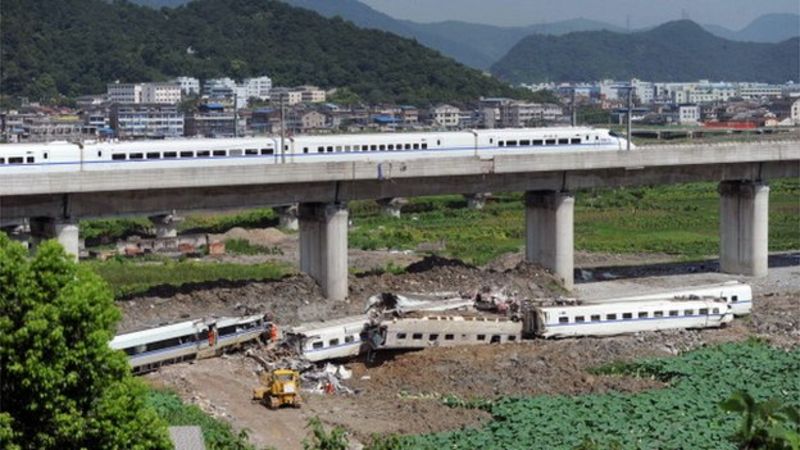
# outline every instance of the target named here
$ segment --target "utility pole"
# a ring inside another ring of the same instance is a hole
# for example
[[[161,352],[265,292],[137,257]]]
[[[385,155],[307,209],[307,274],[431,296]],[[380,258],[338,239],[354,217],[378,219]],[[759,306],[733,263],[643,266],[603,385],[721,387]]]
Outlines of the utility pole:
[[[571,124],[574,128],[577,124],[577,120],[576,99],[576,86],[572,85],[571,98],[571,107],[572,111]]]
[[[631,82],[628,87],[627,110],[627,150],[630,151],[631,149],[631,145],[632,131],[631,127],[632,121],[632,98],[633,86]]]
[[[284,94],[282,91],[279,96],[280,104],[280,111],[281,131],[280,142],[281,150],[280,148],[281,154],[281,162],[285,164],[285,143],[284,145],[285,137],[285,128],[286,126],[285,121],[284,98]]]
[[[238,137],[238,94],[234,89],[234,106],[233,104],[234,112],[234,137]]]

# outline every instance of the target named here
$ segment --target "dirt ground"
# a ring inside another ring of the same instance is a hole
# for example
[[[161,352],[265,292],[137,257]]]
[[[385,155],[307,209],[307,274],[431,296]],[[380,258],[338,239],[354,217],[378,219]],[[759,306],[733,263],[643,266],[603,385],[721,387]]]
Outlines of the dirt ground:
[[[354,442],[368,442],[373,433],[423,433],[479,426],[491,419],[482,411],[445,407],[440,397],[453,394],[466,399],[545,394],[572,394],[617,391],[636,391],[660,386],[658,382],[592,375],[586,369],[612,362],[650,356],[674,355],[702,345],[746,339],[755,334],[784,347],[800,345],[800,259],[795,252],[772,256],[770,276],[761,280],[741,279],[753,285],[756,299],[753,314],[719,330],[683,330],[600,338],[529,341],[515,344],[430,349],[385,355],[374,365],[357,359],[346,364],[354,376],[344,383],[356,392],[351,395],[305,394],[303,408],[272,411],[250,401],[251,390],[257,383],[258,363],[240,353],[191,363],[171,366],[145,376],[151,384],[173,388],[186,400],[231,423],[237,429],[248,428],[253,444],[281,449],[301,449],[307,419],[318,415],[325,424],[345,426]],[[184,292],[167,291],[123,303],[125,327],[132,329],[186,317],[238,313],[246,309],[271,311],[281,325],[360,313],[368,296],[383,291],[401,292],[470,291],[485,285],[510,286],[527,298],[562,294],[553,287],[553,278],[538,267],[521,263],[519,254],[502,257],[481,269],[452,260],[416,257],[407,274],[369,274],[352,277],[349,303],[323,301],[317,286],[305,275],[294,275],[280,281],[229,286],[216,286]],[[714,263],[682,263],[667,255],[625,255],[576,254],[577,269],[592,272],[578,280],[572,295],[587,298],[724,281],[736,278],[716,273]]]

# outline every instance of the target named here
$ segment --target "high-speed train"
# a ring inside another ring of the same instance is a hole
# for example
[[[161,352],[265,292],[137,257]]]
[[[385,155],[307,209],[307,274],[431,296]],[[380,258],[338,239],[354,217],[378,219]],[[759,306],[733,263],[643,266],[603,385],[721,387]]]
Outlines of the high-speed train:
[[[155,140],[145,141],[68,143],[64,142],[14,144],[0,145],[0,174],[18,173],[87,171],[98,170],[120,170],[185,167],[370,160],[374,161],[437,157],[512,155],[560,152],[583,152],[623,150],[628,142],[608,130],[577,127],[560,128],[536,128],[496,129],[444,132],[359,134],[300,136],[285,138],[281,150],[281,137]]]

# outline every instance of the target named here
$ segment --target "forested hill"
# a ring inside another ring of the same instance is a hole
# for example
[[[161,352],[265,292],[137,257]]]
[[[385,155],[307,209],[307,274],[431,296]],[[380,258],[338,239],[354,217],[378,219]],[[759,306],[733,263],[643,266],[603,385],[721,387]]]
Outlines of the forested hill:
[[[124,1],[84,0],[3,0],[2,21],[2,95],[26,95],[33,99],[48,99],[59,93],[69,96],[104,92],[106,83],[118,80],[123,82],[160,80],[181,74],[203,78],[230,76],[236,78],[266,74],[272,77],[276,85],[315,84],[325,88],[348,87],[369,102],[388,101],[421,105],[438,102],[474,99],[480,96],[531,96],[529,92],[515,89],[474,69],[470,69],[413,41],[380,31],[361,29],[340,19],[327,19],[313,12],[270,0],[199,0],[174,9],[155,10]]]
[[[665,24],[649,31],[626,34],[605,31],[573,33],[559,37],[536,35],[528,36],[511,49],[508,54],[492,67],[492,72],[499,77],[514,82],[529,82],[561,80],[584,81],[604,79],[629,79],[633,77],[647,80],[668,81],[689,81],[702,79],[783,83],[800,79],[800,37],[775,44],[736,42],[714,36],[691,21],[677,21]]]

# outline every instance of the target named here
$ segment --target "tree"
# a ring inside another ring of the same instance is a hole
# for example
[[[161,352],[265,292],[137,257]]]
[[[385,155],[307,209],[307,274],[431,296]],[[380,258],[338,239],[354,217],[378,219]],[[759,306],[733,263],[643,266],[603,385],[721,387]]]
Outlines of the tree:
[[[146,403],[146,387],[132,377],[124,354],[109,347],[115,324],[121,318],[109,289],[95,274],[73,262],[56,242],[50,241],[41,245],[35,258],[28,258],[22,246],[0,233],[0,440],[10,449],[105,448],[130,449],[148,449],[171,448],[165,424]]]
[[[719,406],[725,411],[740,413],[742,417],[740,428],[730,439],[742,450],[756,449],[775,450],[800,450],[800,413],[790,405],[782,405],[777,399],[772,399],[762,402],[758,402],[748,393],[744,391],[736,391]]]

